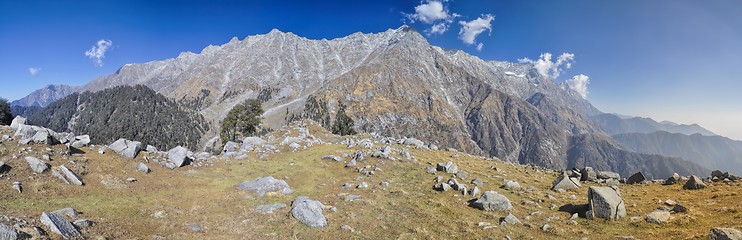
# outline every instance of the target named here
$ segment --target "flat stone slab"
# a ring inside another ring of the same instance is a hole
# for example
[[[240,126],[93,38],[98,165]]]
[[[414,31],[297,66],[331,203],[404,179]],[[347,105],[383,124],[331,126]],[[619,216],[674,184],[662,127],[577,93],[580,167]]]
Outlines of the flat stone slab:
[[[81,237],[81,233],[69,222],[63,217],[57,214],[53,213],[43,212],[40,219],[41,223],[48,227],[51,231],[55,233],[60,235],[65,238],[72,238]]]
[[[255,193],[260,197],[264,197],[266,193],[273,192],[278,192],[285,195],[291,194],[294,192],[285,181],[276,179],[271,176],[260,178],[250,181],[246,181],[236,185],[237,190],[251,191]]]
[[[255,207],[255,211],[262,213],[274,213],[272,212],[287,207],[287,205],[285,204],[269,204],[267,205],[262,205]]]

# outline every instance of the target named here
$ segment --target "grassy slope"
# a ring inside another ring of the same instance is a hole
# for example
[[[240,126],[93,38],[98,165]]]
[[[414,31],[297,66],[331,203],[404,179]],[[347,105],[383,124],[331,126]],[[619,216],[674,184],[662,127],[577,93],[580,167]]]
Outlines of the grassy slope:
[[[465,155],[453,158],[454,152],[411,149],[416,160],[392,161],[368,157],[360,165],[379,166],[383,171],[359,181],[352,180],[360,174],[332,160],[320,160],[323,155],[349,153],[359,149],[349,149],[340,145],[320,145],[296,152],[283,151],[263,159],[255,155],[243,160],[217,160],[212,167],[196,168],[189,166],[169,171],[150,162],[151,174],[136,172],[136,164],[144,159],[141,154],[136,160],[128,160],[109,153],[102,156],[91,150],[82,157],[52,157],[51,166],[62,164],[83,175],[86,185],[82,187],[66,185],[49,174],[32,174],[23,158],[11,159],[12,155],[41,157],[47,146],[32,145],[30,153],[18,154],[19,146],[7,142],[0,145],[0,157],[13,167],[10,177],[2,177],[0,185],[0,212],[4,215],[37,219],[41,212],[70,206],[84,213],[80,216],[96,222],[95,226],[83,229],[84,235],[93,238],[100,236],[117,239],[151,239],[155,234],[173,239],[471,239],[484,238],[501,239],[505,234],[514,239],[614,239],[619,236],[634,236],[641,239],[703,239],[711,227],[720,226],[742,228],[739,198],[740,183],[729,184],[715,183],[706,189],[694,191],[681,190],[681,185],[665,186],[654,184],[626,186],[620,187],[627,205],[629,216],[643,216],[658,206],[657,200],[673,199],[688,207],[691,212],[684,214],[674,214],[669,224],[659,225],[625,219],[613,222],[578,220],[579,225],[566,225],[570,214],[549,209],[549,205],[586,204],[586,185],[576,191],[552,194],[554,198],[548,199],[550,183],[558,175],[553,172]],[[506,216],[507,212],[484,212],[466,206],[469,197],[452,192],[437,192],[431,189],[435,175],[425,173],[425,166],[443,161],[453,161],[470,174],[466,184],[474,177],[484,179],[484,190],[494,190],[507,196],[514,204],[512,212],[525,224],[485,229],[477,226],[478,222],[498,223],[498,218]],[[330,225],[325,228],[309,228],[289,216],[289,207],[268,215],[254,212],[254,207],[262,204],[281,203],[289,204],[297,195],[305,195],[337,208],[337,212],[324,211]],[[238,182],[270,175],[280,179],[284,177],[295,193],[288,196],[271,195],[261,198],[233,189]],[[514,179],[521,184],[523,190],[509,191],[498,188],[505,179]],[[367,181],[371,188],[340,190],[341,185],[347,182],[356,184]],[[362,194],[362,200],[346,202],[339,194]],[[13,181],[22,181],[25,191],[20,195],[10,188]],[[550,217],[559,217],[548,222],[554,229],[546,233],[539,229]],[[105,188],[101,181],[115,182],[120,189]],[[189,224],[204,227],[202,232],[190,231]],[[355,229],[354,233],[339,228],[345,223]],[[133,176],[139,180],[130,184],[123,180]],[[384,180],[391,186],[383,188],[378,184]],[[59,152],[62,147],[54,145],[53,152]],[[538,211],[528,221],[524,217]],[[154,217],[158,211],[163,218]]]

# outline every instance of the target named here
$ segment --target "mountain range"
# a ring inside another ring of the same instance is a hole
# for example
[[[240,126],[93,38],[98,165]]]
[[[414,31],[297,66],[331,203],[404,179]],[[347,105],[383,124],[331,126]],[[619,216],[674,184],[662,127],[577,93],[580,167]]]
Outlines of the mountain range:
[[[139,64],[126,64],[113,74],[97,78],[85,85],[77,87],[48,87],[12,103],[19,106],[45,106],[71,92],[98,91],[122,85],[143,85],[202,115],[210,130],[201,136],[201,142],[215,135],[219,128],[219,122],[233,106],[247,99],[258,98],[263,102],[263,122],[266,127],[277,129],[293,120],[307,118],[332,121],[341,105],[354,121],[356,130],[398,137],[415,137],[440,146],[496,157],[506,161],[533,164],[556,169],[590,166],[603,170],[616,171],[625,176],[641,170],[651,177],[664,178],[673,172],[696,174],[708,174],[707,170],[699,165],[676,157],[639,153],[613,140],[610,135],[632,132],[646,133],[661,130],[683,133],[715,134],[696,125],[663,124],[644,119],[624,119],[614,115],[603,114],[579,94],[548,77],[543,76],[530,64],[483,60],[462,51],[443,49],[429,44],[426,39],[411,27],[403,26],[380,33],[369,34],[357,33],[342,38],[313,40],[275,30],[263,35],[249,36],[242,40],[235,38],[223,45],[206,47],[199,53],[184,52],[175,58]]]

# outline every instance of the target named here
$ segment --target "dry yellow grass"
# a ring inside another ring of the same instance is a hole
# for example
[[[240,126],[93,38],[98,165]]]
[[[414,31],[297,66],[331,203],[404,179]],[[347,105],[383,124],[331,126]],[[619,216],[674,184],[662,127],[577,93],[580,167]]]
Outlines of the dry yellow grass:
[[[0,157],[13,167],[10,175],[0,179],[0,213],[8,216],[37,219],[41,212],[72,207],[83,213],[80,217],[95,221],[95,226],[82,229],[84,236],[94,239],[101,237],[112,239],[151,239],[156,235],[174,239],[502,239],[505,235],[515,239],[615,239],[622,236],[632,236],[638,239],[704,239],[710,228],[720,226],[742,229],[742,215],[739,202],[740,183],[711,183],[707,189],[691,191],[682,189],[682,185],[663,186],[658,184],[631,185],[621,186],[628,213],[628,218],[615,221],[577,219],[578,225],[568,225],[569,213],[549,209],[550,205],[585,204],[587,187],[563,193],[551,193],[553,198],[547,197],[551,182],[558,173],[453,152],[410,149],[416,160],[393,161],[368,157],[359,166],[371,165],[383,169],[375,175],[354,181],[360,174],[338,162],[320,159],[327,154],[339,155],[368,149],[350,149],[340,145],[319,145],[293,153],[283,148],[281,153],[260,159],[254,154],[243,160],[216,160],[214,166],[198,168],[188,166],[174,170],[169,170],[150,163],[153,173],[146,174],[136,171],[136,165],[143,160],[144,153],[134,160],[125,159],[110,153],[102,155],[90,150],[84,156],[72,157],[52,156],[51,166],[64,164],[81,174],[86,183],[83,187],[67,185],[48,174],[32,174],[22,157],[27,156],[41,157],[47,146],[36,145],[20,146],[7,142],[0,145]],[[436,192],[432,188],[435,175],[424,172],[426,166],[452,160],[471,176],[466,179],[467,186],[472,177],[485,180],[483,190],[494,190],[508,197],[513,204],[512,212],[525,224],[499,227],[499,219],[506,216],[508,212],[485,212],[467,206],[468,197],[454,192]],[[330,225],[325,228],[309,228],[292,218],[288,207],[271,214],[256,213],[253,208],[261,204],[289,203],[300,194],[337,208],[337,212],[324,211]],[[296,193],[287,196],[271,195],[261,198],[235,189],[234,184],[264,176],[285,179]],[[674,214],[668,223],[661,225],[646,223],[642,217],[668,198],[690,208],[688,213]],[[498,188],[508,179],[515,180],[522,186],[521,190],[509,191]],[[370,188],[341,190],[343,183],[359,184],[362,180],[369,184]],[[22,181],[25,191],[19,195],[10,188],[13,181]],[[360,194],[361,200],[345,202],[342,194]],[[491,223],[497,227],[487,229],[477,226],[479,222]],[[549,217],[550,231],[539,230]],[[197,232],[190,230],[191,224],[202,227],[203,231]],[[340,229],[340,225],[350,225],[356,232]],[[137,182],[129,183],[124,180],[129,177],[138,178]],[[30,148],[34,150],[19,154],[19,148]],[[105,181],[116,188],[106,188],[100,181]],[[385,188],[378,185],[384,180],[391,185]],[[61,151],[61,146],[53,146],[53,153]],[[640,221],[630,221],[633,216],[641,217]],[[321,130],[311,129],[317,135]],[[13,153],[20,157],[12,160]],[[403,146],[393,145],[396,150]]]

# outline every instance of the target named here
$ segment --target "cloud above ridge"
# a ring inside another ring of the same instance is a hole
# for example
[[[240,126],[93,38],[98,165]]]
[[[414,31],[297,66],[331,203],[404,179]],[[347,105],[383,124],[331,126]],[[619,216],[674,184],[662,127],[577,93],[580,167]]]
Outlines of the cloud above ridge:
[[[85,52],[85,56],[86,56],[92,60],[93,60],[95,65],[99,67],[103,66],[103,57],[104,59],[106,53],[110,48],[112,46],[112,42],[111,40],[101,39],[94,45],[88,50]]]

